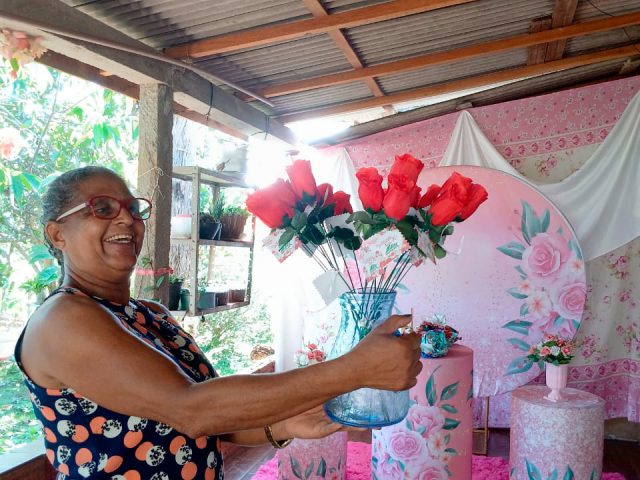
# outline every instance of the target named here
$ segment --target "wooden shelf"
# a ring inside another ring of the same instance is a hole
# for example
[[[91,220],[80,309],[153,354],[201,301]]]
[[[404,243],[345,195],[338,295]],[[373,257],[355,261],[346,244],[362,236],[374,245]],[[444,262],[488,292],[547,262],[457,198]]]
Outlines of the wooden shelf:
[[[229,247],[245,247],[249,248],[253,246],[253,241],[243,240],[212,240],[200,239],[196,241],[198,245],[218,246]],[[170,239],[172,244],[189,244],[194,241],[190,238],[172,238]]]
[[[177,319],[181,318],[185,316],[198,316],[210,314],[239,308],[250,305],[250,301],[244,301],[242,302],[236,302],[208,309],[200,310],[199,309],[193,314],[183,310],[171,311],[171,314]]]
[[[173,166],[173,177],[186,181],[192,181],[198,170],[200,174],[200,182],[207,184],[224,187],[230,187],[253,188],[253,186],[246,183],[243,174],[235,173],[225,173],[211,170],[195,166]]]

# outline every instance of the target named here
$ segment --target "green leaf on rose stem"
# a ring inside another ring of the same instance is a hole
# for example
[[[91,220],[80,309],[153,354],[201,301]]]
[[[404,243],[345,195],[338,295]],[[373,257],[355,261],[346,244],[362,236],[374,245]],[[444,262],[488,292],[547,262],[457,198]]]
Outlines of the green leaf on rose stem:
[[[418,233],[411,224],[403,219],[395,224],[396,226],[404,238],[409,244],[413,246],[417,244],[418,238]]]
[[[506,340],[508,341],[508,342],[516,347],[521,350],[524,351],[528,352],[530,345],[523,341],[523,340],[516,338],[510,338]]]
[[[536,466],[528,461],[528,459],[525,459],[526,467],[528,475],[528,480],[542,480],[541,474],[540,473]]]
[[[512,241],[507,244],[497,247],[497,250],[513,258],[520,260],[522,259],[522,254],[526,248],[522,244]]]
[[[450,224],[446,226],[442,233],[443,237],[444,236],[452,235],[454,232],[454,225]]]
[[[443,429],[448,430],[452,430],[458,427],[460,423],[460,421],[450,418],[445,418]]]
[[[520,315],[523,316],[527,315],[529,312],[529,308],[527,303],[523,303],[520,308]]]
[[[344,240],[343,245],[344,245],[346,249],[354,251],[359,249],[362,245],[362,241],[359,237],[353,236],[352,238],[346,239]]]
[[[502,328],[506,328],[516,332],[524,335],[528,335],[532,322],[523,320],[513,320],[503,325]]]
[[[527,274],[523,271],[522,267],[518,265],[519,266],[514,267],[516,271],[520,274],[520,278],[523,279],[527,278]]]
[[[297,210],[294,216],[291,221],[291,225],[294,229],[299,231],[303,229],[307,224],[307,218],[304,212],[298,211]]]
[[[550,220],[550,214],[548,209],[545,209],[545,211],[539,220],[540,228],[540,232],[547,232],[549,226]]]
[[[434,247],[434,252],[436,259],[441,259],[445,257],[446,256],[446,252],[441,246],[436,244]]]
[[[282,234],[279,239],[278,245],[280,249],[282,249],[293,239],[295,235],[295,231],[291,228],[286,228],[284,232]]]
[[[510,363],[507,368],[506,374],[508,375],[520,373],[527,371],[533,366],[533,362],[525,356],[521,356],[514,359]]]
[[[558,474],[557,469],[554,469],[550,474],[547,480],[557,480],[558,476]]]
[[[311,462],[307,467],[305,471],[305,480],[308,480],[310,476],[313,472],[314,465],[314,461],[311,461]]]
[[[352,223],[357,222],[363,224],[373,224],[374,222],[371,214],[365,211],[359,211],[350,215],[348,219],[347,218],[347,223]]]
[[[564,475],[563,480],[574,480],[574,474],[572,470],[569,466],[567,466],[567,470]]]
[[[316,476],[321,476],[319,477],[325,478],[326,476],[326,462],[323,456],[321,456],[320,461],[318,465],[318,467],[316,471]]]
[[[315,225],[311,225],[307,224],[300,233],[300,237],[305,244],[309,242],[315,245],[320,245],[324,243],[326,239],[324,235]],[[306,242],[303,241],[306,240]]]
[[[435,406],[437,396],[435,384],[435,378],[434,376],[436,372],[441,366],[437,366],[434,370],[429,377],[425,387],[425,395],[430,406]]]
[[[515,286],[511,288],[506,291],[513,297],[517,299],[523,299],[528,298],[528,295],[521,293]]]
[[[293,456],[294,455],[290,455],[290,464],[292,472],[296,477],[302,480],[304,480],[300,467],[297,461]]]
[[[533,215],[532,209],[526,201],[522,201],[523,210],[521,220],[521,230],[525,240],[529,245],[531,242],[531,236],[528,229],[528,216]]]
[[[441,394],[440,399],[442,401],[448,400],[454,397],[457,393],[459,382],[455,382],[455,383],[449,385],[444,388]]]
[[[453,405],[447,404],[443,404],[439,406],[441,408],[449,413],[454,414],[458,413],[458,410]]]

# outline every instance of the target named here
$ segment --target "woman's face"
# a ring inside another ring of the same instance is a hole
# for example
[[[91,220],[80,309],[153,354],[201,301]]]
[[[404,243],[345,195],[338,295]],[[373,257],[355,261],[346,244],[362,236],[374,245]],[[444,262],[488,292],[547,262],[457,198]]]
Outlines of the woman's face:
[[[65,257],[65,268],[71,272],[87,272],[93,276],[98,276],[104,280],[128,277],[134,268],[144,240],[145,226],[143,221],[134,219],[126,208],[122,208],[116,217],[108,220],[94,217],[90,208],[87,207],[62,219],[56,224],[58,232],[55,240],[62,240],[61,244],[56,246],[62,250]],[[89,178],[78,184],[75,195],[63,211],[82,203],[97,195],[107,195],[124,202],[131,201],[134,197],[120,178],[110,175],[102,175]]]

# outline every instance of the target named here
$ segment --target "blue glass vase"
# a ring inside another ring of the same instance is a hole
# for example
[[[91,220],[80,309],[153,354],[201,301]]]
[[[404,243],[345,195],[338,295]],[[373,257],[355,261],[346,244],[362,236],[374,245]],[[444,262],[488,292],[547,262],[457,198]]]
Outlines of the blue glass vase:
[[[409,407],[410,399],[408,390],[399,392],[367,388],[363,388],[339,396],[326,402],[324,406],[325,411],[332,421],[351,426],[367,428],[376,428],[390,425],[400,422],[407,414]],[[387,319],[391,314],[397,292],[371,293],[362,293],[346,292],[340,296],[340,302],[342,313],[341,325],[336,337],[335,343],[329,355],[329,359],[338,357],[349,351],[376,327]]]

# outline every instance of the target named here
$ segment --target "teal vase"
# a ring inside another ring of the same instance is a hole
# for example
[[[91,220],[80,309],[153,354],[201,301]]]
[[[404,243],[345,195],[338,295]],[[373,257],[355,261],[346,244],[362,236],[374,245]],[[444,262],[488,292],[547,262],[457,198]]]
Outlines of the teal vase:
[[[376,428],[390,425],[400,422],[408,412],[410,400],[408,390],[399,392],[367,388],[363,388],[339,396],[328,401],[324,406],[325,411],[332,421],[350,426],[366,428]],[[336,337],[335,343],[329,355],[329,359],[338,357],[348,352],[359,342],[375,328],[386,320],[391,314],[397,292],[371,293],[360,293],[348,292],[340,295],[340,302],[342,313],[341,325]]]

